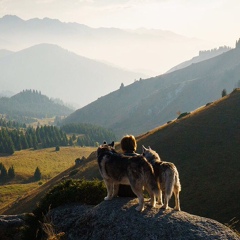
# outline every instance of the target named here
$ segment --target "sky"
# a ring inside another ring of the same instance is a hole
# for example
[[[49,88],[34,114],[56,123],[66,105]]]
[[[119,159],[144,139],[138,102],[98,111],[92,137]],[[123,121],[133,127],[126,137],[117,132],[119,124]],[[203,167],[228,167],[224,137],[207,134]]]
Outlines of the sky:
[[[131,29],[142,28],[168,30],[186,36],[215,42],[218,44],[234,47],[236,41],[240,36],[240,0],[0,0],[0,17],[9,14],[16,15],[25,20],[33,18],[43,18],[45,17],[57,19],[64,22],[75,22],[87,25],[91,27],[112,27],[126,29]]]

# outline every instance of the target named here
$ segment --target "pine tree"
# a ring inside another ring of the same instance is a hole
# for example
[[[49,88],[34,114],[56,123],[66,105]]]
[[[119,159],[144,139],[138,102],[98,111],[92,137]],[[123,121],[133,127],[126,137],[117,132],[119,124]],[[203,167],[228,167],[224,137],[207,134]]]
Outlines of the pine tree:
[[[2,181],[6,181],[7,177],[7,171],[6,167],[2,164],[0,176],[0,180]]]
[[[39,168],[37,167],[34,173],[34,180],[37,181],[41,180],[41,176],[42,178],[41,173],[41,172]]]
[[[9,179],[13,179],[15,176],[15,171],[13,166],[11,166],[8,170],[8,177]]]
[[[226,96],[227,94],[227,93],[226,89],[223,89],[222,92],[222,97]]]
[[[239,40],[236,41],[236,48],[240,48],[240,37]]]

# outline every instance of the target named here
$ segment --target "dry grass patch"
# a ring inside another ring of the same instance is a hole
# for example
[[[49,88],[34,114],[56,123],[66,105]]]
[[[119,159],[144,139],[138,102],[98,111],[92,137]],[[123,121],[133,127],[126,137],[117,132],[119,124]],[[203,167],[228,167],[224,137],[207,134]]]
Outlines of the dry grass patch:
[[[76,158],[88,157],[96,148],[90,147],[60,147],[60,151],[55,151],[55,148],[51,148],[38,150],[24,150],[15,152],[14,154],[10,156],[0,157],[0,162],[2,162],[7,169],[13,165],[14,167],[16,176],[14,180],[3,185],[0,185],[0,209],[2,209],[13,202],[15,202],[22,197],[40,186],[39,182],[33,182],[33,175],[36,167],[39,167],[42,174],[42,183],[46,182],[60,173],[73,166],[74,166]]]
[[[0,209],[7,205],[9,205],[12,201],[16,201],[17,199],[22,197],[25,194],[33,189],[38,187],[39,186],[37,182],[33,182],[35,183],[25,184],[16,184],[6,185],[0,186],[0,190],[1,194],[0,199]]]
[[[91,152],[95,150],[95,148],[87,147],[83,148],[77,147],[61,147],[59,151],[55,151],[55,148],[51,148],[38,150],[24,150],[15,152],[13,155],[5,157],[1,157],[0,160],[4,165],[7,169],[13,165],[15,170],[16,177],[15,181],[19,182],[20,181],[24,181],[32,177],[36,168],[39,167],[42,174],[42,179],[47,180],[55,176],[61,172],[74,165],[75,163],[75,159],[83,156],[87,157]]]

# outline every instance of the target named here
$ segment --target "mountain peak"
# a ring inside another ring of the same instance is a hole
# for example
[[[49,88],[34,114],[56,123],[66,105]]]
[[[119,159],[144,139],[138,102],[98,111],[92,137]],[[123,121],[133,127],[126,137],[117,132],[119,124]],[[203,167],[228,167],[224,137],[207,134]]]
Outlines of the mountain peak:
[[[0,17],[0,21],[9,22],[23,22],[24,20],[19,17],[15,15],[4,15],[1,19]]]

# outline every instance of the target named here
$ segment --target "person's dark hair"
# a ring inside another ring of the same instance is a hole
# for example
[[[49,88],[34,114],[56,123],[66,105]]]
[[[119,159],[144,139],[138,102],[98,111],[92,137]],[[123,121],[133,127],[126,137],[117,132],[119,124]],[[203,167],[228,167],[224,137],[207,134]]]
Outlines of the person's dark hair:
[[[124,152],[130,152],[134,151],[135,152],[137,148],[137,145],[135,137],[132,135],[127,135],[123,137],[121,141],[121,147]]]

